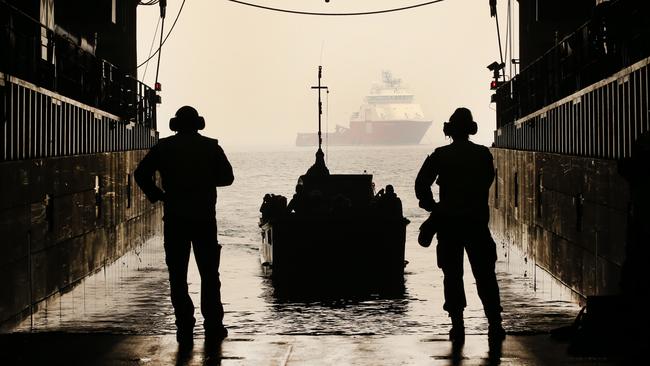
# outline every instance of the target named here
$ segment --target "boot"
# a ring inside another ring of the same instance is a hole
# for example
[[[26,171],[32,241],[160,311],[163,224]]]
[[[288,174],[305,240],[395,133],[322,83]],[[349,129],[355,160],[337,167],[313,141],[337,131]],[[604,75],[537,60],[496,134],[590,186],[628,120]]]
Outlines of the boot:
[[[464,343],[465,337],[465,333],[463,315],[462,313],[458,314],[450,315],[452,323],[452,327],[449,333],[449,339],[453,342]]]
[[[193,328],[185,327],[187,328],[178,328],[176,332],[176,339],[180,346],[185,346],[193,344]]]
[[[206,327],[205,330],[205,339],[207,342],[220,341],[221,341],[228,336],[228,332],[226,327],[222,325],[214,327]]]
[[[502,319],[500,315],[501,314],[497,314],[488,318],[489,325],[488,328],[488,339],[492,341],[500,341],[504,340],[506,336],[506,332],[502,326]]]

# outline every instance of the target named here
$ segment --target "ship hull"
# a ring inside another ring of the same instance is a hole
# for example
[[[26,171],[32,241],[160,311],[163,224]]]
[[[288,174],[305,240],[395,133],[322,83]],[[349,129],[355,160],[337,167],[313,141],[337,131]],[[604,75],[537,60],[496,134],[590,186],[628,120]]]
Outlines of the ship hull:
[[[424,135],[432,123],[431,121],[390,121],[350,122],[350,129],[343,129],[335,132],[323,134],[323,143],[332,146],[376,145],[416,145],[420,143]],[[318,145],[318,135],[315,133],[298,133],[296,140],[296,146],[314,146]]]

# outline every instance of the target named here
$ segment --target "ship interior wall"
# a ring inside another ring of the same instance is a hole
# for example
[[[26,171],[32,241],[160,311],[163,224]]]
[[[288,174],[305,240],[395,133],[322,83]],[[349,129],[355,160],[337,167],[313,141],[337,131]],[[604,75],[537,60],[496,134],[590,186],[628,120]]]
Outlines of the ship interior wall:
[[[634,142],[642,135],[650,132],[650,118],[648,114],[650,75],[648,68],[649,57],[613,75],[511,123],[499,127],[495,132],[495,143],[492,149],[497,170],[497,178],[490,195],[492,232],[507,245],[517,246],[528,255],[530,265],[543,268],[582,296],[617,293],[619,289],[619,278],[625,251],[625,234],[630,203],[628,184],[618,173],[618,160],[632,156]]]
[[[514,246],[524,253],[530,266],[536,266],[550,273],[582,297],[598,294],[618,294],[621,268],[625,253],[625,235],[629,198],[626,181],[618,174],[616,161],[537,152],[492,148],[497,176],[490,193],[491,216],[491,229],[497,241],[509,246]]]
[[[115,260],[132,248],[161,232],[162,211],[159,206],[150,204],[140,190],[136,188],[132,173],[147,150],[131,151],[24,160],[0,163],[0,276],[3,280],[0,284],[0,322],[12,319],[18,320],[45,299],[58,292],[64,292],[81,279]]]
[[[650,132],[650,61],[647,37],[650,31],[647,20],[648,3],[629,0],[604,2],[596,8],[592,19],[535,60],[535,36],[550,39],[551,34],[535,21],[557,23],[560,30],[562,14],[544,19],[544,8],[537,8],[541,1],[520,1],[521,21],[527,28],[521,34],[522,64],[528,65],[518,75],[497,90],[497,124],[492,151],[497,171],[496,181],[491,190],[491,230],[504,245],[517,247],[527,255],[528,265],[545,270],[581,296],[619,293],[620,276],[625,254],[627,222],[631,207],[629,185],[618,172],[618,162],[632,156],[635,143]],[[587,2],[580,2],[573,5],[587,10]],[[546,6],[561,8],[558,2],[549,2]]]
[[[126,252],[160,232],[162,211],[159,205],[151,205],[135,184],[133,172],[149,147],[158,141],[158,133],[149,126],[131,122],[24,81],[0,73],[0,172],[0,278],[0,323],[18,320],[36,309],[39,303],[50,296],[70,289],[80,280],[118,258]]]

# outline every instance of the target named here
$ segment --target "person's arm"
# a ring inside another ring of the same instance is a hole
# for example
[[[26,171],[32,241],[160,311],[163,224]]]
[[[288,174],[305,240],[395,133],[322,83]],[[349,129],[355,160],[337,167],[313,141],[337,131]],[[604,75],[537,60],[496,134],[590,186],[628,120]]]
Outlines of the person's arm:
[[[228,186],[232,184],[234,180],[233,170],[231,165],[226,156],[222,148],[217,144],[217,154],[216,171],[217,171],[215,184],[219,187],[224,186]]]
[[[438,174],[438,170],[435,161],[435,152],[427,157],[419,171],[415,181],[415,189],[416,197],[418,198],[420,207],[428,211],[432,211],[436,203],[432,195],[431,187],[435,180]]]
[[[155,183],[155,173],[158,169],[159,165],[159,153],[157,145],[152,147],[139,164],[134,173],[135,181],[145,194],[150,202],[154,203],[160,200],[164,202],[164,193]]]

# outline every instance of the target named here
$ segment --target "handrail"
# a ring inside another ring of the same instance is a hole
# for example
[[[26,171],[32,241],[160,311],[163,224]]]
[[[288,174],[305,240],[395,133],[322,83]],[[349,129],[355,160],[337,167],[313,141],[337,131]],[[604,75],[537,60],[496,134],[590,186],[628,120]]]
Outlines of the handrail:
[[[81,102],[119,116],[126,122],[132,122],[156,128],[156,115],[155,111],[157,96],[154,90],[121,70],[106,60],[97,57],[72,40],[53,31],[39,21],[10,4],[0,0],[0,66],[0,72],[12,75]]]
[[[519,118],[529,114],[580,90],[650,55],[650,45],[647,41],[650,37],[650,26],[646,19],[650,6],[647,2],[640,2],[624,0],[619,0],[610,4],[602,5],[598,8],[594,17],[526,67],[517,75],[497,89],[495,99],[497,106],[497,128],[512,123]]]

